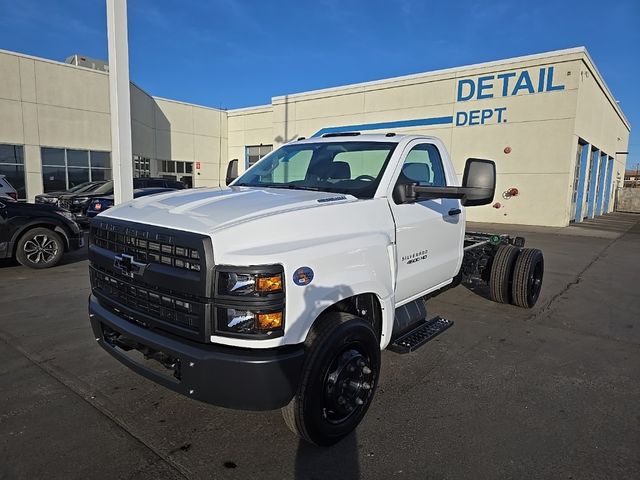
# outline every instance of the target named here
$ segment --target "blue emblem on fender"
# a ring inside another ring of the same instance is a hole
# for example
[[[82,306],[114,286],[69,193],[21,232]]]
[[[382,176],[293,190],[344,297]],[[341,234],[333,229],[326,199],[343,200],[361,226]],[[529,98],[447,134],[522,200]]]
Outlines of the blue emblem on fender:
[[[305,286],[311,283],[314,277],[314,273],[312,269],[308,267],[300,267],[294,272],[293,276],[293,280],[296,285],[301,286]]]

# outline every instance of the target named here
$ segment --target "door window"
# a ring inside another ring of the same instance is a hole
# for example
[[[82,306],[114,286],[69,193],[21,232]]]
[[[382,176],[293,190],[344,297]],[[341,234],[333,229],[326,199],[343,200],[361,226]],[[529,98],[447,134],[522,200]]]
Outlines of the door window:
[[[441,158],[438,150],[436,146],[432,144],[421,144],[412,148],[406,157],[402,169],[399,180],[403,183],[416,183],[420,186],[446,186],[446,180]]]

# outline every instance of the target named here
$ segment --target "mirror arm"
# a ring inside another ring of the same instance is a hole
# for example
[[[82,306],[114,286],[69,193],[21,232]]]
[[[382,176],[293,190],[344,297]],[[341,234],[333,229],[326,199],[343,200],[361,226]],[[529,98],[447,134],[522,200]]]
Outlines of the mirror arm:
[[[467,193],[467,189],[463,187],[426,187],[413,184],[407,184],[407,196],[410,198],[422,198],[427,199],[448,198],[463,199]]]

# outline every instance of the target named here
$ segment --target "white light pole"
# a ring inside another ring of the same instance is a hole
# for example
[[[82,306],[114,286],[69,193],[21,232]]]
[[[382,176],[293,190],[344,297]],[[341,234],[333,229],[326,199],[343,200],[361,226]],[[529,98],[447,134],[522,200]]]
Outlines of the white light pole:
[[[127,0],[106,0],[107,15],[110,106],[111,120],[111,155],[114,186],[114,195],[115,205],[133,199],[133,177],[129,77],[127,18]]]

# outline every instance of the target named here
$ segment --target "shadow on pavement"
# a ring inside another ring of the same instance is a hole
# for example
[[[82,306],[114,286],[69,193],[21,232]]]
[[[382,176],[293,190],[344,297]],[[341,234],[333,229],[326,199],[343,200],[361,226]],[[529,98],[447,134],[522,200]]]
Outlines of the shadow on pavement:
[[[314,446],[300,440],[298,444],[295,461],[294,480],[321,480],[325,479],[340,480],[353,480],[360,479],[360,470],[358,456],[357,436],[355,431],[331,448]]]
[[[483,298],[489,300],[491,300],[489,285],[485,282],[481,280],[472,278],[462,282],[461,285],[465,287],[466,289]]]

